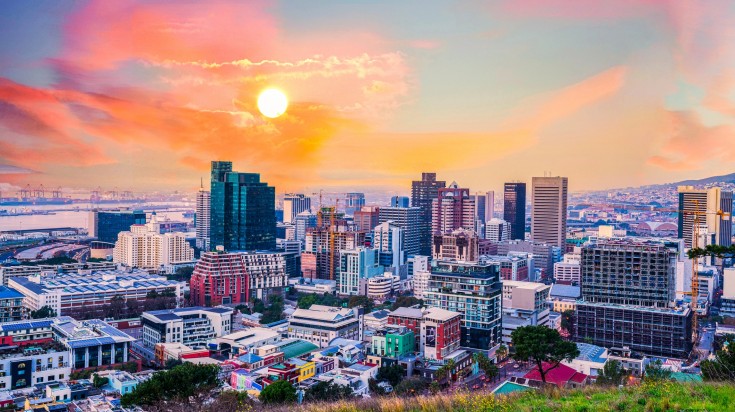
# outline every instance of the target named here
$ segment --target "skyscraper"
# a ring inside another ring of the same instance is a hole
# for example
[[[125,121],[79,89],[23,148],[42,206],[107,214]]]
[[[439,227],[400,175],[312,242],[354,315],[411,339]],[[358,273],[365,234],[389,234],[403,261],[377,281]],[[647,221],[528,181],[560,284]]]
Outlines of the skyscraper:
[[[260,180],[260,175],[255,173],[240,173],[232,171],[232,163],[228,161],[212,161],[211,177],[210,249],[214,249],[218,246],[222,246],[229,251],[275,250],[276,244],[275,188]]]
[[[293,223],[296,216],[300,213],[311,209],[311,198],[307,197],[303,194],[288,194],[284,195],[283,208],[284,215],[283,218],[283,223]]]
[[[475,230],[475,201],[469,194],[469,189],[465,188],[460,188],[455,181],[447,188],[442,188],[438,190],[438,197],[432,203],[432,235],[439,235],[449,233],[461,228],[471,230]]]
[[[526,183],[514,182],[504,184],[504,220],[510,223],[511,227],[511,240],[525,240],[526,202]]]
[[[405,196],[393,196],[392,198],[391,196],[391,201],[390,206],[393,207],[409,207],[410,203],[410,198]]]
[[[706,189],[696,189],[692,186],[680,186],[678,190],[679,202],[678,238],[683,238],[687,247],[692,247],[693,241],[695,215],[686,212],[706,213],[698,216],[700,228],[706,226],[708,232],[715,234],[715,241],[717,245],[731,246],[732,227],[733,193],[729,191],[724,191],[717,187]],[[719,211],[723,211],[723,215],[717,215]],[[699,247],[706,246],[699,243]]]
[[[196,202],[196,244],[197,248],[207,251],[209,250],[210,233],[210,213],[211,203],[210,192],[206,190],[205,191],[202,185],[197,193]]]
[[[485,195],[486,199],[485,204],[485,215],[483,219],[486,222],[494,218],[495,204],[495,191],[487,191]]]
[[[568,189],[567,191],[568,179],[565,177],[534,177],[532,180],[532,209],[531,238],[533,241],[546,243],[558,247],[563,247],[566,240],[566,220]]]
[[[432,201],[438,197],[438,189],[446,187],[446,181],[436,181],[436,173],[422,173],[422,180],[412,182],[411,207],[417,207],[421,209],[420,250],[420,254],[426,256],[431,256],[431,238]]]
[[[375,206],[364,206],[359,210],[355,211],[353,218],[357,230],[362,231],[372,231],[374,227],[379,224],[379,208]]]
[[[408,207],[406,208],[398,207],[379,208],[379,213],[378,220],[381,224],[389,221],[403,230],[403,244],[402,248],[406,259],[412,256],[421,255],[421,240],[422,232],[421,221],[423,211],[417,207]]]
[[[89,220],[89,237],[96,237],[100,242],[116,243],[119,232],[129,231],[132,225],[146,224],[146,213],[139,210],[130,210],[98,211],[97,209],[90,211]]]
[[[344,207],[345,214],[352,216],[354,212],[361,209],[365,204],[365,197],[364,193],[354,192],[346,193],[344,198],[345,204],[345,209]]]
[[[475,225],[474,229],[477,233],[480,238],[485,238],[485,229],[486,217],[487,209],[486,211],[487,203],[486,205],[487,199],[486,194],[479,192],[471,196],[475,203]]]

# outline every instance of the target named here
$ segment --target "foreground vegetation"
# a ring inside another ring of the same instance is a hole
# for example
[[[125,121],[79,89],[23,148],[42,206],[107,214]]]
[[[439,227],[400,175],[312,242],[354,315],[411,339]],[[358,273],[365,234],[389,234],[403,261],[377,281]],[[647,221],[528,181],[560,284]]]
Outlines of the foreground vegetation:
[[[576,390],[562,390],[554,389],[519,393],[506,396],[496,396],[486,393],[459,393],[452,395],[443,394],[425,397],[390,397],[364,400],[357,402],[345,402],[305,405],[300,410],[307,412],[354,412],[361,411],[384,412],[417,412],[422,411],[439,412],[443,411],[462,412],[525,411],[677,411],[685,410],[698,411],[720,411],[735,410],[735,386],[728,384],[682,384],[671,382],[659,382],[621,389],[593,387]],[[268,409],[283,412],[300,409],[291,407],[286,409]]]
[[[389,396],[349,401],[310,403],[301,406],[254,403],[242,393],[224,392],[213,402],[202,398],[179,402],[167,402],[148,406],[144,410],[154,412],[164,411],[173,412],[212,412],[225,410],[235,412],[258,411],[293,412],[438,412],[551,411],[729,411],[735,410],[735,385],[726,383],[701,383],[684,384],[666,381],[645,383],[641,385],[622,388],[593,386],[576,390],[549,389],[542,391],[532,391],[497,397],[489,393],[477,392],[470,393],[440,394],[428,396],[406,397]]]

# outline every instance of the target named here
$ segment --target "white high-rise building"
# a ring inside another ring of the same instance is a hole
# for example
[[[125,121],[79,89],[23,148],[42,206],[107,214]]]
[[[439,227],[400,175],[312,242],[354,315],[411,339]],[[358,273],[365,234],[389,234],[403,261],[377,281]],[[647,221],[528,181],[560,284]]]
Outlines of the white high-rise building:
[[[404,243],[404,232],[402,228],[394,224],[393,221],[387,221],[376,226],[373,231],[373,247],[379,251],[380,263],[386,270],[390,270],[395,274],[399,274],[400,269],[405,263],[405,253],[403,249]]]
[[[678,237],[685,240],[686,247],[692,247],[694,236],[694,223],[696,219],[700,225],[705,225],[708,231],[715,234],[715,244],[726,246],[731,246],[733,199],[733,191],[724,191],[718,187],[706,189],[696,189],[692,186],[679,186],[678,190],[679,198],[679,218]],[[698,246],[703,248],[701,241]],[[697,212],[697,215],[690,212]],[[721,210],[722,214],[718,214]]]
[[[154,216],[152,221],[145,225],[132,225],[131,230],[119,233],[113,253],[113,261],[130,267],[154,269],[160,269],[168,265],[183,262],[190,262],[194,260],[194,250],[187,241],[185,234],[179,232],[160,234],[153,230],[156,220]]]
[[[295,218],[299,213],[311,210],[311,198],[307,197],[303,194],[286,194],[283,203],[283,210],[284,214],[283,219],[283,223],[293,223]]]
[[[494,218],[487,221],[485,231],[486,239],[498,242],[502,241],[509,240],[510,234],[510,223],[502,219]]]
[[[196,201],[196,244],[197,248],[207,251],[209,250],[210,227],[210,211],[211,199],[210,192],[201,187],[197,194]]]

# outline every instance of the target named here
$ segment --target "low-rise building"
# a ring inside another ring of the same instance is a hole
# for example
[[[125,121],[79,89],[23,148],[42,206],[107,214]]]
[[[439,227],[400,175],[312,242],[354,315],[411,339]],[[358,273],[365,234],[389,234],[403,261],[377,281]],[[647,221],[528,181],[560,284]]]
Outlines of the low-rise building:
[[[449,354],[459,349],[461,338],[461,326],[462,316],[459,312],[454,312],[435,307],[430,307],[423,311],[420,329],[420,350],[427,359],[443,360]]]
[[[367,296],[371,299],[379,301],[384,301],[393,295],[394,286],[399,279],[394,275],[390,273],[385,273],[382,275],[373,277],[367,280]]]
[[[562,364],[566,365],[581,373],[588,375],[591,379],[595,379],[602,371],[605,365],[608,361],[608,350],[602,347],[584,343],[577,343],[577,347],[581,353],[576,358],[570,361],[562,361]]]
[[[404,327],[388,327],[383,329],[378,330],[373,334],[372,339],[371,354],[382,357],[398,358],[405,355],[413,354],[416,345],[414,332]]]
[[[203,307],[182,308],[144,312],[141,316],[143,327],[143,340],[145,347],[154,348],[157,343],[179,343],[195,349],[205,347],[208,340],[229,334],[232,329],[233,309],[224,307],[207,308]]]
[[[308,309],[297,309],[289,319],[288,330],[288,337],[306,340],[322,348],[327,346],[331,340],[338,337],[361,340],[362,336],[361,314],[357,308],[338,308],[320,305],[313,305]]]
[[[39,384],[68,380],[72,370],[70,362],[70,352],[62,343],[51,341],[37,346],[27,347],[9,346],[0,348],[0,390],[15,390],[29,387]]]
[[[234,357],[238,356],[242,354],[249,353],[261,347],[265,347],[279,342],[281,338],[279,333],[271,329],[259,327],[256,327],[234,332],[214,339],[214,343],[217,345],[216,349]]]
[[[44,306],[48,306],[60,315],[71,314],[78,310],[102,309],[111,303],[113,298],[120,297],[126,300],[144,300],[154,292],[158,295],[170,295],[181,301],[183,294],[182,287],[184,283],[169,280],[164,276],[155,275],[142,271],[106,271],[87,274],[65,274],[33,275],[26,278],[14,278],[9,281],[9,286],[24,295],[24,304],[28,309],[33,311],[38,310]]]
[[[582,294],[579,286],[575,286],[559,284],[555,284],[550,287],[549,301],[551,310],[562,313],[568,310],[574,311],[576,308],[576,303]]]
[[[130,348],[135,339],[113,327],[101,320],[95,319],[80,322],[66,316],[62,316],[53,319],[51,326],[55,335],[55,339],[65,345],[71,353],[70,362],[75,370],[80,369],[106,367],[127,362]]]
[[[549,363],[544,362],[542,366],[546,372],[546,385],[555,385],[561,388],[579,388],[588,384],[590,380],[588,375],[578,372],[574,369],[563,364],[558,365],[558,367],[554,367]],[[538,369],[534,368],[524,376],[530,386],[536,387],[540,387],[544,385]]]
[[[0,323],[16,321],[26,318],[28,314],[27,308],[25,308],[23,303],[24,295],[14,289],[0,285]]]
[[[388,322],[388,318],[390,311],[382,309],[364,315],[364,330],[372,330],[374,331],[385,327]]]

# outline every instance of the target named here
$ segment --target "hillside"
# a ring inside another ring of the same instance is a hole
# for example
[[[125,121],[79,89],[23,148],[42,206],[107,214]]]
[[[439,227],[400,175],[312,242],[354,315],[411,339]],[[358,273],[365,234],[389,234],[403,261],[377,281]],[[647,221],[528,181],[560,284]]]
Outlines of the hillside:
[[[694,180],[687,180],[675,183],[669,184],[675,186],[684,185],[692,185],[694,186],[699,185],[703,185],[713,183],[735,183],[735,172],[727,175],[717,176]]]
[[[317,412],[354,412],[361,411],[384,412],[447,412],[538,411],[677,411],[685,410],[696,411],[735,411],[735,385],[709,383],[701,384],[686,384],[670,382],[662,382],[621,389],[592,387],[578,390],[550,390],[539,392],[528,392],[498,397],[484,393],[462,393],[411,398],[390,397],[364,400],[357,402],[330,403],[305,405],[301,407],[268,407],[262,406],[253,408],[281,412],[292,411]]]

